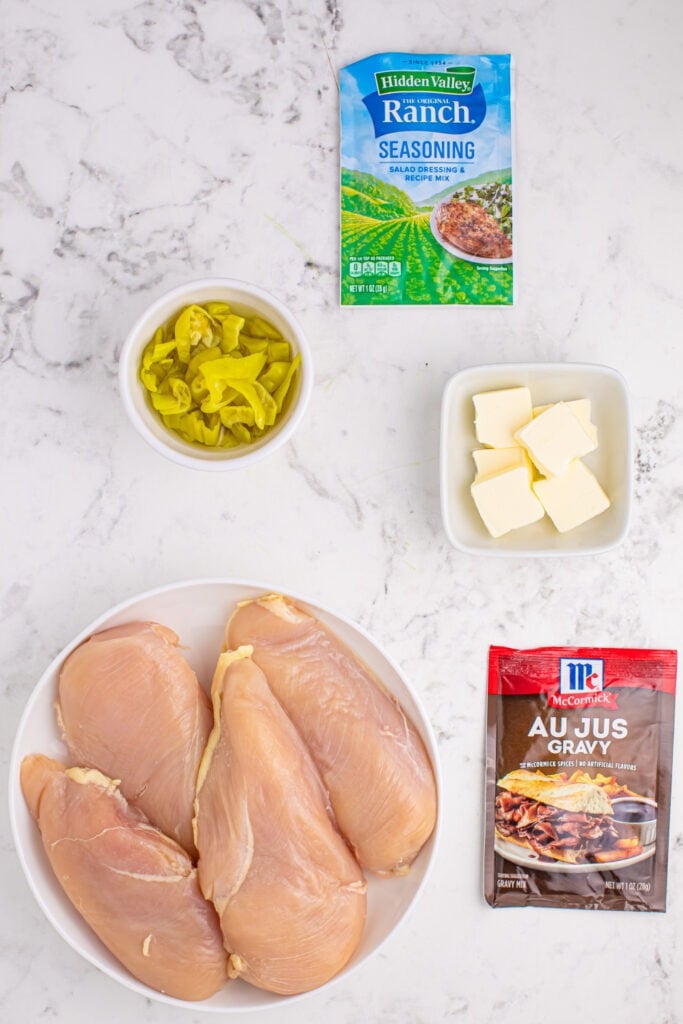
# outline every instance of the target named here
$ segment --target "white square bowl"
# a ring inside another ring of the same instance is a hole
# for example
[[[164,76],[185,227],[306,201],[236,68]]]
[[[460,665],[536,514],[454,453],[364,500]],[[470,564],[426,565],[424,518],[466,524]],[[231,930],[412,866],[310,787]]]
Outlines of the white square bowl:
[[[451,543],[465,553],[516,557],[582,555],[605,552],[623,541],[628,531],[631,515],[633,469],[630,403],[624,379],[616,370],[601,365],[561,363],[512,363],[475,366],[461,371],[450,378],[444,390],[441,413],[440,464],[441,509],[445,531]],[[476,440],[473,398],[476,393],[518,386],[529,387],[534,406],[583,398],[590,398],[592,418],[598,429],[598,448],[584,459],[585,465],[594,473],[610,500],[610,508],[595,518],[564,534],[558,532],[548,517],[496,539],[490,536],[479,515],[470,492],[475,473],[472,451],[483,446]]]

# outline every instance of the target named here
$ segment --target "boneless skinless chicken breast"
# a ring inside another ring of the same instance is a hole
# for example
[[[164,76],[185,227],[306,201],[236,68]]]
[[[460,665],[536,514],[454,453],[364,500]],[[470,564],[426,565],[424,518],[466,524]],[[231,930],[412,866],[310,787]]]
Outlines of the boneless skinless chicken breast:
[[[66,895],[107,948],[138,980],[160,992],[185,1000],[202,1000],[216,992],[227,980],[227,962],[217,915],[200,891],[195,870],[186,852],[176,843],[151,826],[143,814],[126,802],[115,782],[93,769],[69,768],[40,754],[24,758],[21,768],[21,785],[28,807],[38,825],[49,861]]]
[[[325,625],[281,596],[273,595],[242,604],[233,615],[226,630],[227,646],[253,645],[253,659],[265,673],[271,689],[309,747],[327,789],[339,828],[352,846],[361,865],[379,875],[404,874],[434,829],[437,807],[436,788],[432,769],[421,738],[395,699],[383,689],[375,677]]]
[[[60,673],[58,714],[68,749],[76,763],[101,770],[106,775],[119,780],[122,794],[142,810],[151,822],[193,854],[192,813],[198,767],[213,722],[209,701],[180,650],[175,632],[154,622],[133,622],[98,632],[69,655]]]
[[[202,893],[216,905],[230,959],[230,973],[264,989],[289,996],[322,985],[342,969],[358,945],[364,924],[366,905],[366,884],[359,866],[335,828],[320,777],[301,738],[269,688],[262,671],[251,661],[249,647],[220,656],[212,687],[215,723],[200,770],[196,803],[195,838],[199,854],[198,871]]]

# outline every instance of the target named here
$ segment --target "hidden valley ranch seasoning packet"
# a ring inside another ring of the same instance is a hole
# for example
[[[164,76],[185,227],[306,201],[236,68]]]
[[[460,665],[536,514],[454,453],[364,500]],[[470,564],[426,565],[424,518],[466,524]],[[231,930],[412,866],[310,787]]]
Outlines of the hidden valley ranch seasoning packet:
[[[674,710],[677,656],[675,651],[602,648],[542,648],[525,651],[493,646],[489,653],[486,784],[485,897],[493,907],[529,906],[646,911],[665,911]]]
[[[340,70],[341,150],[341,304],[423,304],[504,305],[513,302],[513,222],[511,108],[511,59],[509,55],[468,56],[385,53],[365,58]]]

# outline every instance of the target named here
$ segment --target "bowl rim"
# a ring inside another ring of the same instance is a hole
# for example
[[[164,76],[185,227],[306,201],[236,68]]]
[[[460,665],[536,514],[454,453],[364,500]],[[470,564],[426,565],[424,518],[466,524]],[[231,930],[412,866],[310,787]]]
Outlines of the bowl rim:
[[[118,381],[119,391],[127,416],[137,432],[155,451],[178,465],[201,471],[216,471],[237,470],[253,464],[276,450],[287,442],[296,430],[308,407],[314,383],[314,374],[312,352],[304,330],[292,312],[275,296],[259,285],[237,278],[209,277],[195,279],[166,291],[143,309],[127,333],[120,352],[118,366]],[[130,362],[143,325],[171,301],[182,301],[189,293],[206,288],[232,289],[241,291],[272,307],[287,323],[293,334],[302,356],[302,362],[299,387],[289,420],[258,448],[247,448],[239,454],[233,454],[223,459],[206,459],[173,449],[156,434],[140,414],[132,398],[129,374]]]
[[[343,614],[300,593],[252,579],[221,577],[201,577],[176,581],[155,587],[128,597],[101,613],[60,650],[43,671],[28,697],[16,728],[8,763],[8,803],[11,838],[24,876],[33,896],[45,917],[69,948],[111,979],[143,997],[174,1006],[201,1012],[228,1014],[266,1012],[289,1005],[325,991],[353,974],[375,956],[407,921],[424,893],[435,863],[441,838],[443,811],[443,781],[436,735],[420,694],[397,663],[365,628]],[[19,779],[21,739],[36,703],[42,695],[48,680],[73,650],[106,622],[135,604],[174,591],[206,586],[235,586],[259,589],[266,593],[280,593],[312,609],[328,614],[359,634],[378,651],[405,686],[419,714],[419,731],[428,753],[434,776],[437,796],[437,809],[435,827],[428,841],[431,845],[423,875],[406,909],[394,926],[363,959],[346,967],[324,984],[307,992],[282,997],[267,1006],[250,1005],[237,1007],[211,1006],[202,1001],[183,1000],[158,992],[141,982],[120,965],[121,976],[82,948],[77,948],[43,899],[41,890],[28,866],[24,854],[17,809],[22,799]]]
[[[620,371],[605,364],[578,362],[524,362],[477,364],[464,368],[449,377],[443,388],[440,415],[440,503],[442,522],[447,538],[453,546],[465,554],[489,557],[520,558],[537,557],[556,558],[578,557],[602,554],[613,549],[623,543],[631,527],[633,512],[633,433],[630,397],[626,380]],[[613,538],[602,543],[562,549],[536,546],[512,549],[467,543],[452,529],[447,498],[447,477],[448,473],[446,440],[451,391],[457,381],[474,375],[481,371],[496,372],[523,372],[556,373],[561,376],[566,372],[585,372],[612,378],[619,384],[624,400],[625,419],[624,428],[626,447],[626,461],[629,469],[624,500],[625,504],[623,523]]]

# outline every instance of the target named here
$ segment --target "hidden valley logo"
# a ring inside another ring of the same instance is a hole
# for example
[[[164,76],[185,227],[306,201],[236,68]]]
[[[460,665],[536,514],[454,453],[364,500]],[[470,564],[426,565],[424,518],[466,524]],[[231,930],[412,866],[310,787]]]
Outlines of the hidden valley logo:
[[[376,137],[400,131],[427,131],[455,135],[469,134],[481,125],[486,115],[486,101],[481,84],[474,85],[476,69],[468,66],[428,71],[382,71],[374,73],[376,90],[362,99],[372,119]],[[466,102],[461,102],[460,97],[466,97]]]

